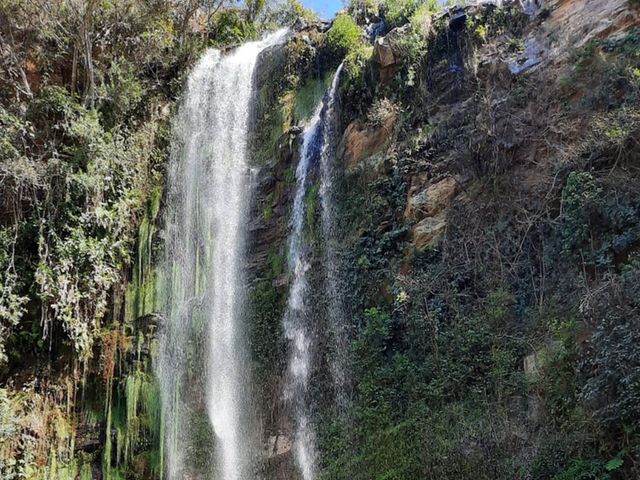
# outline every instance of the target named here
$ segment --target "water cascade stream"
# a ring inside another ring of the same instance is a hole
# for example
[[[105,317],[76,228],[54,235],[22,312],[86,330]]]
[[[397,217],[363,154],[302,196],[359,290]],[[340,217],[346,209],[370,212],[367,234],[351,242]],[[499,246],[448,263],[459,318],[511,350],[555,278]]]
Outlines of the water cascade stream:
[[[191,478],[193,470],[218,480],[243,480],[250,478],[255,450],[252,446],[256,423],[251,414],[251,386],[242,320],[244,311],[244,279],[246,214],[251,193],[249,175],[248,142],[255,67],[260,52],[282,40],[287,31],[278,31],[261,41],[245,44],[226,56],[216,50],[209,50],[194,68],[189,78],[185,95],[174,123],[173,151],[170,165],[164,274],[166,294],[165,321],[161,327],[157,372],[161,390],[163,408],[165,476],[169,480]]]
[[[330,366],[334,390],[335,404],[338,412],[343,413],[347,410],[349,393],[348,389],[349,381],[349,335],[347,331],[344,316],[343,300],[339,283],[339,264],[336,245],[337,241],[337,202],[336,195],[338,172],[336,153],[337,141],[336,95],[343,67],[341,63],[336,72],[326,102],[326,109],[324,113],[324,137],[320,161],[321,177],[320,198],[324,253],[323,259],[326,272],[325,280],[328,300],[327,315],[332,341],[331,362]]]
[[[295,424],[294,441],[294,451],[295,461],[304,480],[312,480],[315,476],[317,458],[315,432],[312,416],[312,404],[309,395],[309,383],[312,365],[313,328],[308,303],[308,273],[310,266],[308,247],[304,239],[305,213],[305,200],[310,182],[308,176],[313,165],[326,163],[327,159],[322,159],[330,152],[327,148],[328,132],[333,130],[333,109],[339,78],[338,71],[324,100],[319,104],[304,131],[299,163],[296,170],[296,188],[291,219],[291,232],[289,237],[288,264],[292,277],[287,307],[283,320],[285,336],[289,343],[288,380],[285,391],[285,400],[292,406]],[[327,183],[326,192],[332,191],[332,186]],[[323,169],[330,174],[328,163]]]

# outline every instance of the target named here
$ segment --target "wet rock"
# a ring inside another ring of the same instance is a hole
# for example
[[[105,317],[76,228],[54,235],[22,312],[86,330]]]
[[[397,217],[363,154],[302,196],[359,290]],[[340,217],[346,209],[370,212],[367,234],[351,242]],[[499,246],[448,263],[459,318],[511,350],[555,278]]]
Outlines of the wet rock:
[[[523,9],[526,15],[533,16],[537,14],[543,6],[545,0],[523,0],[522,5],[523,3]]]
[[[292,440],[288,435],[279,433],[279,434],[270,436],[267,441],[267,444],[265,448],[265,454],[267,458],[272,458],[280,456],[286,454],[290,452],[292,447]]]
[[[388,26],[385,20],[382,19],[374,23],[369,24],[365,29],[365,33],[367,37],[372,42],[378,38],[386,33]]]
[[[308,28],[308,24],[306,20],[301,17],[298,17],[292,27],[293,31],[300,31],[304,30]]]
[[[451,18],[449,24],[450,29],[453,31],[460,31],[464,29],[466,25],[467,17],[467,13],[462,9],[452,11]]]
[[[279,78],[278,72],[283,71],[286,60],[286,49],[285,44],[278,44],[265,49],[260,54],[257,60],[255,75],[256,75],[256,83],[260,85],[273,85],[273,78]]]
[[[515,75],[521,74],[534,68],[543,63],[546,57],[547,49],[536,37],[527,37],[524,42],[524,51],[511,60],[509,64],[510,71]]]

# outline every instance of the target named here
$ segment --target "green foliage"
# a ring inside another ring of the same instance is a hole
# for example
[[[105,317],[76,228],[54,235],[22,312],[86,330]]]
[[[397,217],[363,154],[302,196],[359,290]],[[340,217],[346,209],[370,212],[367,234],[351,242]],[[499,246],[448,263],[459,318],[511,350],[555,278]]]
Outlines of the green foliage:
[[[344,62],[344,75],[341,90],[341,97],[347,99],[346,111],[351,114],[363,113],[365,106],[371,99],[371,93],[368,87],[369,72],[370,64],[373,52],[373,48],[360,42],[357,47],[348,53]]]
[[[573,254],[586,264],[604,268],[614,266],[617,262],[624,261],[638,238],[637,227],[640,223],[640,211],[637,207],[637,192],[633,189],[625,189],[616,192],[612,181],[598,182],[591,173],[585,172],[578,173],[574,172],[569,175],[563,194],[564,209],[561,228],[562,245],[565,252]]]
[[[213,36],[214,40],[217,45],[232,45],[255,39],[258,32],[254,23],[240,15],[240,12],[234,9],[224,9],[215,16],[213,26]]]
[[[600,192],[600,190],[595,180],[591,174],[587,172],[572,172],[569,176],[563,193],[563,197],[565,206],[565,220],[562,231],[563,242],[563,246],[566,251],[571,251],[588,243],[590,228],[590,220],[591,214],[595,208]]]
[[[114,60],[104,74],[105,77],[98,92],[98,97],[99,107],[103,115],[104,122],[107,128],[112,127],[120,123],[126,123],[127,120],[140,103],[144,92],[144,88],[137,74],[137,67],[125,58],[121,57]]]
[[[12,114],[0,105],[0,126],[2,127],[0,131],[0,159],[3,170],[11,168],[11,163],[17,162],[24,158],[25,148],[33,134],[33,129],[30,123]]]
[[[341,56],[356,49],[360,41],[361,36],[361,32],[359,27],[350,15],[341,12],[336,18],[326,36],[326,41],[328,45],[336,54]]]
[[[5,349],[5,343],[26,312],[26,304],[28,301],[28,296],[22,294],[24,288],[23,281],[18,273],[15,263],[15,244],[17,233],[5,228],[0,228],[0,280],[2,283],[0,286],[0,366],[4,364],[8,358]]]
[[[250,328],[249,336],[252,353],[252,358],[257,362],[260,380],[265,384],[270,381],[283,365],[284,360],[285,344],[281,334],[281,321],[286,302],[286,298],[282,289],[276,287],[276,281],[285,271],[285,258],[272,249],[268,255],[268,269],[263,272],[262,276],[255,281],[251,288],[249,300]]]
[[[603,428],[615,435],[621,432],[639,434],[638,425],[635,419],[640,415],[640,354],[636,347],[640,338],[638,331],[638,303],[640,271],[636,270],[623,273],[619,278],[610,279],[585,307],[585,315],[594,330],[593,335],[579,365],[583,382],[580,394],[592,407],[596,418]]]
[[[105,2],[33,1],[0,2],[0,35],[11,40],[3,51],[10,60],[0,74],[0,194],[6,207],[0,215],[0,361],[4,380],[16,378],[15,368],[21,368],[16,388],[25,393],[22,397],[7,389],[17,429],[14,439],[0,444],[0,464],[10,459],[14,465],[0,472],[1,478],[89,478],[102,457],[106,473],[115,478],[140,478],[151,478],[159,472],[143,466],[158,455],[158,401],[147,363],[137,364],[144,355],[140,346],[135,362],[130,357],[124,328],[135,337],[142,322],[135,322],[137,314],[151,313],[154,304],[153,241],[168,148],[169,115],[188,67],[207,44],[206,32],[192,32],[182,4],[178,9],[172,1],[109,0]],[[90,427],[98,433],[108,425],[104,448],[90,455],[73,452],[75,439],[83,433],[84,421],[96,407],[93,396],[100,397],[99,411],[109,404],[109,421],[103,418]],[[256,27],[233,24],[223,37],[208,41],[218,45],[241,32],[246,38],[255,36]],[[38,379],[36,393],[29,383],[34,376]],[[95,381],[102,367],[105,381]],[[135,293],[125,300],[125,291]]]
[[[286,0],[282,2],[279,2],[273,10],[269,13],[266,23],[267,28],[272,25],[281,26],[290,26],[299,18],[307,20],[317,20],[317,15],[313,10],[305,8],[299,0]]]
[[[295,94],[294,116],[296,123],[302,123],[308,120],[313,114],[328,88],[331,77],[327,74],[324,78],[308,79],[299,89]]]
[[[383,7],[386,13],[386,18],[392,27],[402,25],[409,21],[419,9],[422,12],[417,15],[423,15],[428,12],[431,13],[439,11],[440,7],[437,3],[437,1],[430,1],[424,2],[421,0],[384,0]]]
[[[409,17],[409,21],[414,31],[422,35],[426,35],[428,32],[426,28],[432,15],[440,11],[441,7],[437,0],[428,0],[425,2],[421,2]]]
[[[553,477],[553,480],[611,480],[611,474],[610,473],[620,468],[624,462],[619,458],[615,458],[606,463],[599,460],[592,460],[578,459],[565,471]]]

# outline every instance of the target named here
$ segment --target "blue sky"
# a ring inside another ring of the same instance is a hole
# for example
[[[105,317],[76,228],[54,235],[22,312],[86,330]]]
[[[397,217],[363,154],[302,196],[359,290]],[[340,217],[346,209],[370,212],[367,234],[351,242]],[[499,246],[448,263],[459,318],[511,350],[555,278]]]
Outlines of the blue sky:
[[[315,11],[319,14],[321,18],[329,20],[334,16],[337,11],[343,8],[343,0],[301,0],[305,7],[310,8]]]
[[[337,11],[343,8],[346,0],[302,0],[303,5],[308,8],[310,8],[319,14],[321,18],[328,20],[332,19]],[[438,0],[440,4],[444,4],[446,0]]]

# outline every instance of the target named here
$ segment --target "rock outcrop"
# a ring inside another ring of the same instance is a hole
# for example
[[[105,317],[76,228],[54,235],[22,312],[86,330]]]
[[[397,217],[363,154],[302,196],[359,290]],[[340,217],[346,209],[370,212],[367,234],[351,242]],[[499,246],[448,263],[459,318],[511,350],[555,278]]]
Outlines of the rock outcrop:
[[[356,120],[347,126],[337,150],[338,158],[341,158],[343,164],[347,170],[353,169],[362,160],[380,152],[391,142],[394,126],[397,116],[396,112],[391,112],[384,121],[382,125],[372,125],[366,121]]]

